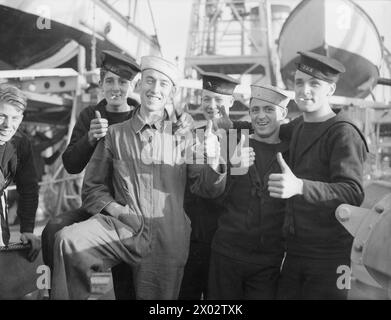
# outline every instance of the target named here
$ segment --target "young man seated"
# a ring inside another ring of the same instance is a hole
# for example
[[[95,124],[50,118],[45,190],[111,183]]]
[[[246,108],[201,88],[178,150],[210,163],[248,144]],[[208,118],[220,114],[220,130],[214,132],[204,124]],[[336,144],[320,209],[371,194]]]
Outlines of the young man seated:
[[[23,118],[27,103],[25,95],[16,87],[6,84],[0,84],[0,193],[1,197],[0,206],[0,254],[0,299],[17,299],[28,293],[36,290],[36,269],[39,262],[38,256],[41,249],[40,238],[34,234],[35,216],[38,205],[39,189],[31,145],[27,137],[18,130]],[[5,189],[9,186],[11,182],[15,183],[17,192],[19,196],[17,210],[17,214],[20,220],[20,239],[22,243],[30,247],[27,251],[26,257],[18,251],[8,252],[2,250],[14,250],[15,246],[8,246],[10,241],[10,232],[8,224],[8,209]]]
[[[206,197],[218,197],[222,192],[226,176],[225,167],[219,165],[220,152],[218,138],[212,132],[205,138],[207,165],[187,164],[180,154],[176,153],[169,147],[175,145],[176,138],[171,129],[176,120],[175,115],[169,115],[164,107],[174,97],[178,80],[178,71],[175,65],[159,57],[150,56],[142,58],[140,88],[141,106],[129,120],[109,127],[105,139],[99,142],[87,167],[83,187],[83,206],[92,216],[88,220],[66,227],[56,234],[52,294],[52,299],[85,299],[89,296],[88,279],[93,270],[110,268],[124,261],[132,267],[133,280],[137,299],[177,299],[188,252],[190,236],[190,222],[183,209],[184,190],[188,176],[193,179],[191,191]]]
[[[5,84],[0,84],[0,160],[0,191],[1,195],[0,212],[1,225],[0,232],[0,246],[8,245],[10,237],[7,215],[7,210],[5,190],[11,182],[15,182],[17,191],[19,195],[17,213],[20,219],[20,223],[21,241],[26,244],[30,243],[31,247],[29,255],[29,260],[35,260],[40,250],[40,241],[38,237],[33,234],[36,212],[38,205],[39,188],[32,153],[31,145],[27,137],[17,130],[23,119],[23,114],[27,104],[26,96],[16,87]]]

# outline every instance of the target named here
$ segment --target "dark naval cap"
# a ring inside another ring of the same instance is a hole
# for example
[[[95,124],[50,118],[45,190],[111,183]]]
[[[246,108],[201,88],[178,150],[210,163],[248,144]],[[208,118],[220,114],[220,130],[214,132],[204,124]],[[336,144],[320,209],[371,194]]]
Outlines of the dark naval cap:
[[[129,80],[133,80],[136,75],[141,71],[140,67],[135,61],[128,57],[119,53],[112,51],[106,50],[108,51],[102,51],[102,63],[101,67],[125,79]]]
[[[202,75],[203,85],[203,89],[206,90],[220,94],[227,95],[232,95],[236,86],[240,83],[240,82],[233,78],[223,74],[219,73],[203,73]]]
[[[337,82],[340,74],[345,72],[345,68],[342,63],[336,60],[323,55],[312,52],[306,51],[308,52],[297,52],[300,56],[300,60],[297,65],[297,69],[318,79],[331,83]]]

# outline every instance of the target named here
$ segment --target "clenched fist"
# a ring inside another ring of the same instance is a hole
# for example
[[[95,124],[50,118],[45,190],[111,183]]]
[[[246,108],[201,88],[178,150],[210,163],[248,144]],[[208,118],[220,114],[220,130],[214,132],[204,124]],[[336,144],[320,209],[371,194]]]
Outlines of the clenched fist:
[[[26,233],[26,232],[21,234],[20,239],[23,244],[27,244],[29,243],[31,247],[29,252],[28,253],[28,258],[30,262],[34,261],[37,257],[41,249],[41,242],[40,238],[32,233]]]

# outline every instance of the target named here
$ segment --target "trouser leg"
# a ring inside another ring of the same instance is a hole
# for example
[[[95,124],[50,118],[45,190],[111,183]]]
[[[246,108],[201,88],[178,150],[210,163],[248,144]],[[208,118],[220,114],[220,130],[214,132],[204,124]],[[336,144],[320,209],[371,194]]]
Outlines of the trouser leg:
[[[302,263],[301,258],[289,255],[286,255],[283,264],[282,268],[278,282],[277,299],[280,300],[294,300],[301,299],[302,295],[301,293],[302,289],[302,276],[301,265]]]
[[[55,239],[55,234],[62,229],[67,226],[84,221],[90,218],[91,216],[87,211],[82,208],[80,208],[62,214],[54,218],[49,220],[42,233],[42,255],[45,265],[49,266],[52,271],[53,269],[53,250]]]
[[[113,279],[113,284],[115,296],[116,300],[132,300],[136,299],[133,277],[132,267],[128,264],[122,262],[115,266],[111,268]]]
[[[152,263],[142,263],[134,268],[134,280],[136,291],[136,298],[140,300],[174,300],[178,299],[181,284],[182,280],[184,267],[166,264]]]
[[[133,231],[124,225],[120,226],[120,230],[122,239],[118,236],[118,228],[115,224],[114,218],[99,214],[87,220],[64,228],[56,234],[54,249],[54,266],[52,286],[52,299],[87,299],[90,293],[89,282],[91,274],[94,270],[104,270],[114,266],[122,261],[131,264],[138,263],[137,259],[127,247],[123,244],[124,238],[128,242],[134,235]]]
[[[271,300],[276,299],[279,275],[280,275],[280,265],[281,259],[278,258],[274,259],[273,258],[269,259],[265,256],[265,261],[263,261],[258,264],[253,264],[243,263],[243,267],[245,271],[244,280],[244,300]]]
[[[92,217],[84,208],[80,208],[62,214],[50,220],[42,232],[42,254],[45,265],[49,266],[50,270],[53,271],[53,250],[55,239],[55,234],[67,226],[84,221]],[[112,268],[113,282],[115,296],[117,300],[135,300],[135,294],[131,266],[122,262]]]
[[[195,241],[191,241],[190,246],[188,259],[184,269],[184,273],[179,296],[179,300],[200,300],[203,295],[203,299],[207,299],[207,295],[208,275],[209,269],[210,251],[211,251],[209,243],[203,243]]]
[[[226,300],[243,299],[244,294],[243,290],[242,279],[242,270],[235,260],[231,259],[212,250],[211,255],[209,272],[208,291],[208,299],[213,300]]]
[[[288,254],[285,260],[279,282],[278,295],[278,299],[290,299],[319,300],[334,299],[342,300],[347,298],[347,289],[342,287],[338,288],[338,278],[343,275],[337,273],[339,266],[343,266],[350,267],[350,257],[338,259],[318,259],[294,256]]]
[[[350,279],[350,271],[346,274],[338,273],[339,267],[342,266],[346,266],[343,268],[350,270],[350,257],[339,259],[306,259],[304,268],[303,295],[303,299],[310,300],[346,300],[348,291],[347,286]],[[345,280],[339,280],[339,277],[345,277]]]

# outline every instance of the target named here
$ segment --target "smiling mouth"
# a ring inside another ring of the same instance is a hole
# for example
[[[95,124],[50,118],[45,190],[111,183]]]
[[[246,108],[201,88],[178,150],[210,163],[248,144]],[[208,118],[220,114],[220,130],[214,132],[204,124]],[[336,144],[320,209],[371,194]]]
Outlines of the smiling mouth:
[[[313,101],[313,99],[311,98],[299,98],[299,101],[308,102],[309,101]]]
[[[220,113],[218,110],[208,109],[204,111],[206,111],[206,113],[210,116],[218,116]]]
[[[259,126],[263,127],[268,125],[270,123],[266,122],[257,122],[256,125]]]
[[[160,97],[154,96],[147,96],[148,99],[152,101],[160,101],[161,100]]]

